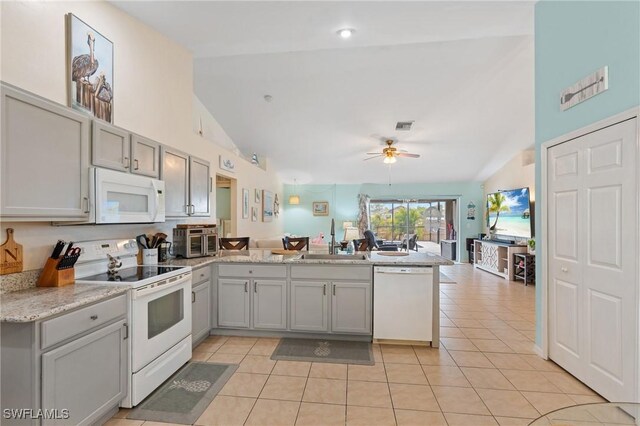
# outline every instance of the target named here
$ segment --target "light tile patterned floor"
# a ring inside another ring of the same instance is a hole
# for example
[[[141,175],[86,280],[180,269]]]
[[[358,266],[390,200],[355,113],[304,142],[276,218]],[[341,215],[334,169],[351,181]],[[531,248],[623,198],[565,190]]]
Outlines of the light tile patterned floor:
[[[509,282],[467,265],[456,265],[443,269],[457,283],[441,285],[442,346],[438,349],[406,346],[374,345],[375,366],[273,361],[269,358],[279,339],[211,336],[194,351],[194,360],[240,364],[239,368],[195,424],[200,425],[447,425],[525,425],[538,416],[552,410],[580,403],[603,401],[594,392],[553,363],[534,355],[534,286],[524,287],[521,282]],[[128,411],[122,409],[107,425],[112,426],[140,426],[143,422],[122,419]],[[161,425],[147,421],[144,426]]]

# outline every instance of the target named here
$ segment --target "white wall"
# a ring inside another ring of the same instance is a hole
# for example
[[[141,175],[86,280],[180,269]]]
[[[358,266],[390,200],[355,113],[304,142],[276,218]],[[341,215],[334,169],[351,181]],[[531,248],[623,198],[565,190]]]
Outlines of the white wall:
[[[536,190],[535,183],[535,173],[534,150],[529,150],[520,152],[484,182],[484,201],[488,194],[497,192],[501,190],[507,190],[517,188],[526,187],[530,187],[530,193],[531,201],[534,202]],[[484,228],[484,232],[488,232],[485,222]],[[485,214],[486,207],[484,204],[482,209]]]
[[[238,213],[237,234],[258,238],[282,233],[282,220],[277,218],[271,223],[254,222],[241,218],[241,188],[272,190],[282,199],[282,186],[274,172],[263,170],[212,142],[219,141],[225,147],[233,148],[233,143],[211,115],[199,108],[200,102],[193,97],[193,59],[189,51],[106,2],[0,2],[1,27],[0,36],[1,55],[0,74],[1,80],[62,104],[67,104],[67,90],[65,64],[65,13],[72,12],[114,43],[114,124],[207,160],[212,163],[212,172],[236,178],[238,189],[232,211]],[[132,237],[141,232],[162,231],[170,235],[176,221],[156,226],[142,225],[118,225],[55,227],[42,223],[1,223],[3,236],[7,227],[14,227],[16,240],[24,246],[25,270],[40,268],[58,238],[77,241],[95,239]],[[219,154],[225,154],[236,162],[235,174],[219,171]],[[204,115],[205,127],[211,130],[201,138],[194,129],[194,121]],[[215,194],[212,194],[212,211],[215,211]],[[214,216],[205,222],[216,221]]]

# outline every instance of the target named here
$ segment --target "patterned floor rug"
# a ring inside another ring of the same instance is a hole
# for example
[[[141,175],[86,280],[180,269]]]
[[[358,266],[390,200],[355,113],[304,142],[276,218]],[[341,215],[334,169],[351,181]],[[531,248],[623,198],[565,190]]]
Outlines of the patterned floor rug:
[[[371,343],[366,342],[313,339],[283,338],[276,349],[272,354],[271,359],[276,360],[282,360],[305,361],[334,363],[351,364],[374,365],[375,363],[372,351]]]

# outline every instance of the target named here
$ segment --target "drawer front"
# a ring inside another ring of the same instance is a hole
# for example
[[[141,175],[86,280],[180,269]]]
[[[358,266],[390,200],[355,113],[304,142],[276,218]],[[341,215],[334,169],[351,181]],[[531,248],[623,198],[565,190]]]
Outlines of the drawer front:
[[[127,299],[126,295],[121,295],[115,298],[83,308],[77,310],[49,320],[42,322],[41,327],[41,348],[45,349],[74,336],[101,325],[109,322],[127,314]]]
[[[340,265],[329,265],[325,266],[315,265],[295,265],[291,267],[291,275],[292,279],[312,279],[335,280],[355,280],[370,281],[371,279],[372,268],[368,266]]]
[[[192,270],[192,281],[195,285],[195,283],[200,283],[206,281],[210,281],[211,279],[211,265],[209,265],[196,269]]]
[[[286,266],[282,265],[219,265],[219,276],[230,277],[251,278],[255,277],[266,278],[286,278],[287,275]]]

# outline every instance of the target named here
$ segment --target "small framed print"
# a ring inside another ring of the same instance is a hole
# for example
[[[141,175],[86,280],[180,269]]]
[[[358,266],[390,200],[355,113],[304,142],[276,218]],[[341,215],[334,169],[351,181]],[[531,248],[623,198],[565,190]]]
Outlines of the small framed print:
[[[258,218],[257,208],[255,207],[251,207],[251,221],[253,222],[257,222]]]
[[[261,190],[257,189],[255,189],[254,192],[254,202],[256,203],[260,203],[261,201]]]
[[[312,203],[312,207],[313,215],[316,216],[328,216],[329,214],[329,203],[325,201],[320,201],[322,202],[314,202]]]
[[[247,189],[242,189],[242,218],[245,219],[249,218],[249,190]]]

